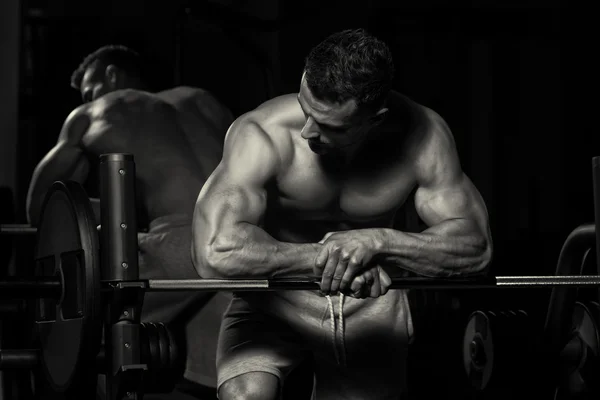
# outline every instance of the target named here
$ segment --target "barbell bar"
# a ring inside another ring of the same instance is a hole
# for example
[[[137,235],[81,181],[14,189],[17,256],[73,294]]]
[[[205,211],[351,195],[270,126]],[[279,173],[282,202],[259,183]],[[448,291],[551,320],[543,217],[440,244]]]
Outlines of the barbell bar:
[[[587,286],[600,287],[600,276],[589,275],[585,276],[496,276],[481,278],[447,278],[443,279],[435,278],[413,277],[393,278],[390,289],[485,289],[518,288],[541,288],[561,286],[566,287],[578,287]],[[153,279],[149,280],[140,280],[143,284],[142,288],[150,292],[181,291],[269,291],[292,290],[320,290],[320,284],[319,280],[299,279],[198,279],[170,280]],[[62,283],[59,279],[51,278],[21,279],[6,279],[0,280],[0,298],[60,298],[62,291]]]
[[[449,278],[443,279],[435,278],[415,277],[393,278],[390,289],[476,289],[549,287],[560,286],[600,286],[600,276],[500,276],[481,278]],[[259,280],[225,279],[193,279],[189,280],[148,280],[147,291],[216,291],[220,290],[227,291],[267,291],[290,290],[320,290],[320,281],[316,280],[286,279]]]
[[[25,235],[32,235],[37,232],[37,228],[34,227],[28,224],[0,224],[0,235],[12,236]]]
[[[4,235],[5,236],[26,236],[33,235],[37,233],[37,228],[31,225],[27,224],[0,224],[0,236]],[[101,225],[98,225],[96,230],[101,231]]]
[[[50,298],[59,299],[63,292],[62,287],[63,285],[61,281],[53,277],[38,277],[30,279],[26,279],[9,277],[5,277],[0,282],[0,298],[26,299],[45,298]]]
[[[9,369],[30,369],[38,365],[40,360],[40,351],[37,349],[0,349],[0,370]]]

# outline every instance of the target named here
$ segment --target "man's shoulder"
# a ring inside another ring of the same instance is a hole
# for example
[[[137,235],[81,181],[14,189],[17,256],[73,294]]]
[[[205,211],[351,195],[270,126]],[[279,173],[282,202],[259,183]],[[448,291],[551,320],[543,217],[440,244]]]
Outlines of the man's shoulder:
[[[111,112],[122,112],[134,109],[136,104],[153,104],[160,103],[159,99],[151,93],[145,91],[133,89],[123,89],[108,93],[91,102],[82,105],[84,111],[95,117],[99,117]]]
[[[240,135],[259,136],[261,140],[268,140],[280,154],[285,154],[289,152],[293,142],[291,139],[291,131],[294,126],[297,103],[296,96],[292,94],[286,94],[269,100],[263,103],[256,108],[243,114],[235,120],[230,130],[233,135]]]
[[[188,86],[178,86],[158,92],[155,96],[169,102],[179,102],[191,99],[196,100],[208,101],[216,103],[220,103],[214,94],[208,90],[203,88]]]
[[[407,145],[412,153],[421,149],[427,152],[433,149],[431,146],[436,146],[448,140],[453,140],[451,131],[444,118],[437,112],[431,108],[407,96],[396,91],[391,91],[387,104],[391,115],[391,124],[396,127],[406,132]]]
[[[87,103],[85,103],[80,105],[71,111],[66,118],[64,124],[69,126],[76,125],[80,125],[102,119],[114,108],[115,104],[120,103],[113,98],[109,98],[105,95],[95,100]]]
[[[437,118],[442,118],[434,110],[406,95],[396,91],[391,91],[387,101],[387,106],[393,114],[400,118],[411,120],[411,125],[416,126],[423,127],[434,122],[436,122]]]
[[[287,94],[267,100],[254,109],[237,118],[244,123],[256,124],[268,134],[278,134],[289,131],[296,119],[299,108],[295,94]]]
[[[205,96],[211,94],[206,90],[201,88],[188,86],[178,86],[163,90],[154,94],[156,97],[166,99],[164,100],[178,99],[195,98]]]
[[[157,93],[155,96],[162,101],[173,106],[177,109],[183,107],[185,108],[191,105],[201,112],[208,114],[213,114],[210,116],[217,119],[220,117],[226,120],[227,126],[233,121],[233,115],[229,107],[224,103],[214,94],[209,90],[201,88],[189,86],[178,86]]]
[[[92,111],[91,103],[87,103],[79,106],[70,112],[66,118],[64,122],[63,126],[69,127],[68,131],[72,131],[72,127],[78,126],[89,125],[92,119],[93,114]]]
[[[446,170],[451,170],[460,165],[455,142],[452,132],[445,120],[441,115],[432,109],[422,105],[418,105],[420,110],[417,120],[415,122],[406,146],[406,158],[412,160],[412,164],[415,169],[415,173],[423,179],[437,179],[436,176],[440,174],[444,174]]]
[[[129,121],[131,116],[137,113],[144,113],[148,115],[159,115],[158,111],[161,111],[160,106],[162,102],[158,99],[154,98],[151,93],[129,89],[111,92],[104,95],[93,101],[80,105],[71,112],[66,119],[65,124],[82,124],[83,122],[100,124],[110,122],[111,124]],[[164,118],[165,112],[159,114]]]
[[[142,99],[151,99],[157,96],[152,93],[147,91],[136,89],[131,88],[116,90],[108,93],[101,97],[95,101],[103,100],[107,103],[113,103],[118,102],[122,100],[126,100],[131,99],[131,100]]]
[[[293,106],[298,106],[297,93],[287,93],[270,99],[264,102],[256,108],[261,109],[266,108],[264,109],[281,110],[286,109]]]
[[[401,93],[393,91],[390,95],[386,105],[389,110],[389,117],[386,123],[381,128],[391,134],[389,139],[394,141],[408,158],[412,159],[416,158],[420,155],[430,153],[443,142],[451,138],[451,133],[447,125],[442,116],[432,109],[416,101]]]
[[[418,135],[421,136],[420,144],[424,147],[424,152],[430,152],[435,151],[441,148],[445,148],[449,146],[454,146],[454,138],[451,130],[444,118],[438,113],[432,109],[421,105],[421,116],[417,130]]]

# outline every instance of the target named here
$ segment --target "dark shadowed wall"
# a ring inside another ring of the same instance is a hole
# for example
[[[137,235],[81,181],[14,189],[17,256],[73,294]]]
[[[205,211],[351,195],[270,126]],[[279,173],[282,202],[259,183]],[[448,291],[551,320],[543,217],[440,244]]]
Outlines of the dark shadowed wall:
[[[152,3],[139,0],[122,2],[61,0],[48,3],[31,0],[22,3],[18,147],[18,160],[14,161],[18,215],[22,217],[25,192],[34,166],[54,143],[65,117],[79,102],[79,94],[69,87],[69,76],[84,56],[102,44],[119,42],[134,47],[154,60],[157,80],[164,86],[179,84],[200,86],[211,90],[239,116],[272,96],[297,90],[307,50],[328,34],[339,29],[364,26],[380,36],[391,45],[398,71],[394,88],[442,114],[453,131],[464,169],[480,190],[488,206],[496,249],[494,273],[552,273],[562,241],[575,226],[593,220],[591,157],[597,154],[597,136],[593,125],[595,108],[586,96],[593,95],[596,78],[589,13],[582,9],[569,9],[557,1],[455,1],[395,2],[382,0],[354,6],[342,1],[203,1],[186,3],[182,0]]]

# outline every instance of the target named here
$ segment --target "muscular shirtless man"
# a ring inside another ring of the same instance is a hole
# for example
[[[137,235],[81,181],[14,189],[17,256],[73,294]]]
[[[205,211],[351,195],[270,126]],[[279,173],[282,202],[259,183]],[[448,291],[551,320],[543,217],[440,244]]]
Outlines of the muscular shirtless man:
[[[383,43],[363,30],[348,30],[331,35],[309,53],[298,93],[276,97],[237,119],[227,133],[223,158],[199,194],[194,215],[192,248],[195,267],[203,277],[248,278],[319,277],[322,292],[299,291],[235,294],[222,322],[217,359],[219,399],[276,399],[285,376],[298,362],[303,350],[310,349],[316,358],[315,393],[318,399],[396,400],[405,390],[406,352],[412,333],[412,321],[405,290],[389,290],[390,274],[410,272],[426,276],[460,276],[483,273],[491,258],[492,246],[486,207],[477,189],[461,169],[451,130],[437,113],[390,89],[394,70],[390,49]],[[417,235],[392,229],[394,215],[414,188],[416,209],[429,228]]]
[[[96,162],[102,153],[131,153],[135,156],[138,210],[143,212],[138,221],[141,227],[148,227],[148,232],[138,234],[140,275],[143,279],[152,278],[181,279],[198,277],[190,260],[191,218],[199,191],[220,160],[224,136],[233,119],[231,112],[204,89],[181,87],[156,93],[145,91],[144,66],[136,52],[122,46],[106,46],[87,56],[72,77],[72,86],[81,92],[84,104],[75,109],[66,119],[56,144],[35,168],[28,192],[27,212],[30,223],[37,224],[44,195],[53,181],[70,179],[83,183],[87,176],[90,164]],[[186,324],[188,353],[186,376],[189,380],[211,387],[216,386],[215,358],[217,338],[221,315],[229,299],[224,295],[178,293],[149,293],[145,296],[142,321],[171,322],[189,307],[194,307],[191,320]]]

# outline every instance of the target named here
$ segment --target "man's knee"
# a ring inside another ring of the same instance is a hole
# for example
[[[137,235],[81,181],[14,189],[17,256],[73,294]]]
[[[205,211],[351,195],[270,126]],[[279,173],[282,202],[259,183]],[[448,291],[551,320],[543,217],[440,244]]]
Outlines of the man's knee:
[[[231,379],[222,384],[219,390],[219,400],[274,400],[278,399],[279,389],[279,381],[277,377],[269,373],[261,372],[250,372]]]

